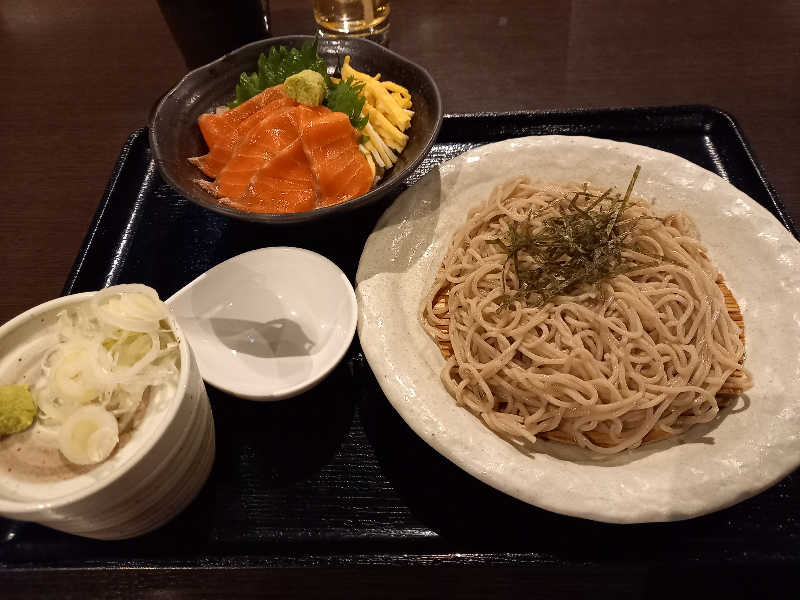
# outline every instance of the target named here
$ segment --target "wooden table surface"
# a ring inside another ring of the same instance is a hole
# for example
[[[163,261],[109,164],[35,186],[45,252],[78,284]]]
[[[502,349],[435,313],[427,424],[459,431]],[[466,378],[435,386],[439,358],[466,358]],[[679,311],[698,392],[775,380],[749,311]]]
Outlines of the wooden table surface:
[[[390,48],[428,68],[440,87],[446,113],[598,107],[711,104],[735,115],[765,173],[796,222],[800,222],[800,174],[795,146],[800,126],[800,4],[793,0],[706,0],[585,0],[538,2],[523,0],[450,1],[396,0],[392,3]],[[0,216],[0,270],[4,283],[0,299],[0,324],[32,306],[59,295],[124,142],[132,131],[145,125],[152,105],[187,71],[187,65],[155,1],[88,0],[72,3],[43,0],[34,3],[8,0],[0,4],[0,84],[7,98],[0,114],[0,179],[3,183]],[[310,1],[272,0],[271,21],[273,35],[314,32]],[[217,52],[211,40],[208,52]]]

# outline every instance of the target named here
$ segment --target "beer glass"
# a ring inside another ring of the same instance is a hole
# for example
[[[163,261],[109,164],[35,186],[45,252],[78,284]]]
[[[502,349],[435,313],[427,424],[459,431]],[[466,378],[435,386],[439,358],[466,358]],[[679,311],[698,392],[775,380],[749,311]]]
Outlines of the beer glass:
[[[390,5],[389,0],[313,0],[314,15],[318,28],[318,34],[322,37],[365,37],[384,44],[388,39]]]

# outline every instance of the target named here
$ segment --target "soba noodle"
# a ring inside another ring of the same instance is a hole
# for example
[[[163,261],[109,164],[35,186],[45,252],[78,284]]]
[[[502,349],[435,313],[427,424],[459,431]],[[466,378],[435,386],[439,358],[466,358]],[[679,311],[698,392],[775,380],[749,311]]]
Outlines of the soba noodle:
[[[679,212],[655,219],[646,200],[630,200],[620,218],[634,225],[621,253],[634,267],[595,285],[580,284],[540,306],[529,306],[518,292],[520,283],[507,254],[494,240],[508,239],[511,224],[533,221],[533,228],[570,200],[575,187],[535,186],[528,178],[517,178],[495,188],[488,202],[469,210],[466,223],[457,231],[431,289],[421,304],[420,319],[424,328],[440,346],[452,346],[452,353],[441,373],[441,381],[457,403],[480,417],[490,429],[513,442],[536,441],[537,436],[573,443],[599,453],[610,454],[685,431],[693,425],[713,420],[720,408],[719,391],[738,393],[751,386],[749,375],[741,369],[745,349],[741,331],[729,315],[716,270],[707,257],[691,219]]]

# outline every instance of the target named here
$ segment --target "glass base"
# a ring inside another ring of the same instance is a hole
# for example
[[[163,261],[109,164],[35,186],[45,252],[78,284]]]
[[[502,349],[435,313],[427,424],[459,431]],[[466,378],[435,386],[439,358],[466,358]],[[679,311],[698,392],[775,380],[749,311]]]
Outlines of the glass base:
[[[388,22],[384,22],[379,27],[369,30],[358,32],[343,32],[330,30],[318,26],[316,32],[317,37],[323,39],[353,39],[351,38],[366,39],[388,47],[389,37],[389,33],[390,27]]]

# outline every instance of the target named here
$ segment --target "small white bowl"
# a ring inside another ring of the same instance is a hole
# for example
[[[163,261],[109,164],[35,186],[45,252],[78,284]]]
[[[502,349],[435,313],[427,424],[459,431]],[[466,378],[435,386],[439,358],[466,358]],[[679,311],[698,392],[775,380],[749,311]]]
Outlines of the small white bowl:
[[[191,350],[177,321],[169,319],[179,344],[180,372],[175,391],[171,396],[151,399],[142,420],[106,461],[90,468],[76,468],[59,459],[57,448],[48,447],[48,433],[36,424],[25,432],[5,437],[0,442],[0,515],[12,519],[30,521],[73,534],[100,539],[122,539],[137,536],[161,526],[178,514],[196,496],[209,475],[215,452],[214,426],[207,394]],[[52,300],[27,311],[0,327],[0,384],[15,383],[40,357],[54,337],[52,330],[58,313],[71,305],[87,301],[95,292],[88,292]],[[38,468],[32,455],[34,450],[47,458],[46,468]],[[43,442],[26,443],[41,434]]]
[[[268,247],[238,255],[212,268],[167,300],[166,304],[180,323],[196,355],[202,378],[214,387],[244,399],[266,401],[288,398],[306,391],[321,381],[341,360],[353,340],[357,319],[357,306],[353,288],[345,274],[330,260],[309,250],[289,247]]]

